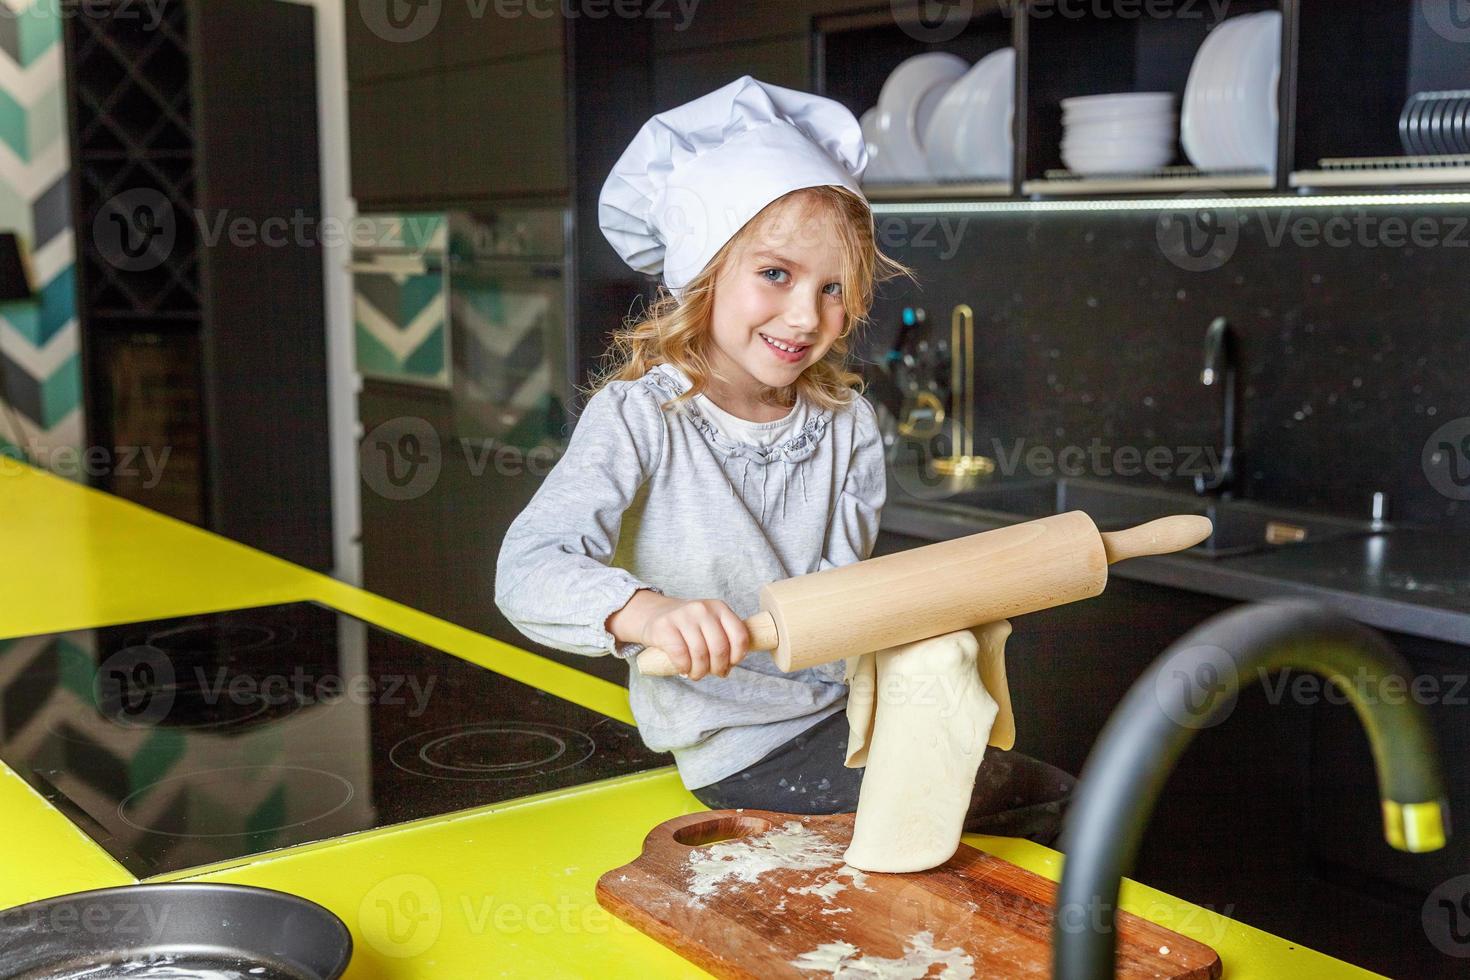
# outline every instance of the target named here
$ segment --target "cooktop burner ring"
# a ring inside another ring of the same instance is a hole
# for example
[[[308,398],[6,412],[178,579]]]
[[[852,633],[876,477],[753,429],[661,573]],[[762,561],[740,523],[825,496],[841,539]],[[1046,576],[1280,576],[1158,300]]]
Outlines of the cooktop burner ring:
[[[433,729],[406,738],[394,745],[389,754],[391,763],[402,771],[431,778],[466,781],[499,780],[541,775],[572,767],[591,757],[596,750],[596,742],[584,732],[547,723],[510,720],[464,724]],[[453,744],[467,738],[496,735],[517,736],[548,744],[542,756],[504,761],[456,763],[444,759],[445,750]]]
[[[185,839],[248,837],[306,825],[326,818],[345,808],[356,797],[356,789],[351,781],[336,773],[312,767],[291,765],[252,765],[199,770],[169,776],[136,790],[120,801],[117,806],[118,818],[128,826],[145,833]],[[129,812],[130,803],[136,810],[140,796],[147,794],[151,799],[165,784],[177,783],[197,791],[202,777],[230,774],[233,778],[247,772],[302,773],[325,780],[339,790],[340,796],[326,808],[305,818],[275,825],[254,827],[245,830],[210,833],[167,830],[134,819]]]
[[[292,642],[297,636],[296,630],[289,625],[281,624],[270,626],[250,622],[232,623],[188,622],[153,632],[141,638],[134,637],[127,640],[125,646],[150,646],[167,653],[235,653],[261,649]],[[212,641],[201,649],[193,638],[197,636]]]

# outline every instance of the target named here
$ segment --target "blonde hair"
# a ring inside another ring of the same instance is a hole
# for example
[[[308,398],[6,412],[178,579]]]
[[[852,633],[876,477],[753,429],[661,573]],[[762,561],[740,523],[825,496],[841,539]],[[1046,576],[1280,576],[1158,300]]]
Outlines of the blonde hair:
[[[852,332],[869,322],[875,284],[904,274],[917,283],[911,268],[882,254],[877,247],[872,213],[865,198],[843,187],[830,185],[797,189],[768,204],[719,250],[686,288],[682,303],[661,284],[656,299],[641,318],[631,314],[615,332],[603,360],[610,363],[598,372],[584,392],[588,398],[610,382],[637,380],[656,364],[669,363],[683,370],[692,382],[690,389],[664,405],[677,405],[705,390],[713,373],[707,354],[717,280],[733,257],[764,228],[785,200],[797,198],[801,209],[796,216],[802,223],[826,220],[833,228],[842,259],[844,324],[839,336],[821,360],[804,369],[793,384],[781,389],[762,386],[760,401],[788,406],[799,393],[818,406],[835,411],[851,402],[854,384],[862,391],[862,375],[847,369]]]

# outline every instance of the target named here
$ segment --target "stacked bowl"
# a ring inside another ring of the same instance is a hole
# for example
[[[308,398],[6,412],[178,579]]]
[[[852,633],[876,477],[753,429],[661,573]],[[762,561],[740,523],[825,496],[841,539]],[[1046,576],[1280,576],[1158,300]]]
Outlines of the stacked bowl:
[[[1062,99],[1064,136],[1061,146],[1062,161],[1069,170],[1083,176],[1145,173],[1167,165],[1174,159],[1177,133],[1177,96],[1170,92],[1129,92]]]

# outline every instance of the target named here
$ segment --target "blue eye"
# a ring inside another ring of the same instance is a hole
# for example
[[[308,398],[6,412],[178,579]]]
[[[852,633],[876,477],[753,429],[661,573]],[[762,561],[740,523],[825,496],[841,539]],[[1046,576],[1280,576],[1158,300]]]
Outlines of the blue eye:
[[[761,270],[761,275],[765,276],[768,273],[775,273],[783,275],[789,274],[785,270],[777,268],[769,268],[767,269]],[[768,283],[776,281],[768,279]]]
[[[841,295],[842,291],[842,284],[838,282],[828,284],[828,288],[836,287],[836,291],[830,294],[833,295]]]

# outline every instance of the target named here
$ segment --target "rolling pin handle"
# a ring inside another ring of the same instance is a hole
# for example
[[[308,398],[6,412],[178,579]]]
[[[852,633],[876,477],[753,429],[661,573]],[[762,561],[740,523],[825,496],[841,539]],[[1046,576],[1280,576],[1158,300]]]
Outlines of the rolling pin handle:
[[[1205,540],[1213,531],[1213,524],[1208,518],[1200,515],[1175,515],[1154,520],[1125,530],[1101,533],[1108,564],[1136,557],[1166,554],[1184,550]]]
[[[778,645],[778,634],[774,618],[771,613],[762,610],[743,621],[751,636],[748,651],[775,650]],[[649,647],[638,654],[637,665],[640,673],[647,676],[682,676],[680,670],[667,653],[660,649]]]

